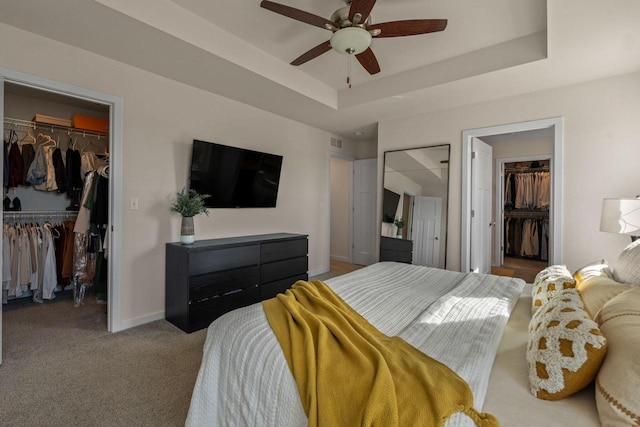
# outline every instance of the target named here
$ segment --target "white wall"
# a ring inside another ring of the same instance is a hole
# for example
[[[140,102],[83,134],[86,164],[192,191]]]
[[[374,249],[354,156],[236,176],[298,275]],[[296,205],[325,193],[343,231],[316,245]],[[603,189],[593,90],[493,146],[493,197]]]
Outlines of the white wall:
[[[460,270],[461,178],[461,134],[462,130],[555,117],[564,117],[563,181],[564,185],[562,195],[564,210],[562,260],[571,270],[589,262],[603,257],[613,264],[624,247],[631,240],[627,237],[598,231],[602,199],[606,197],[632,197],[640,192],[640,168],[636,165],[640,155],[640,73],[626,75],[447,110],[395,120],[381,121],[379,125],[378,152],[408,148],[446,142],[451,144],[450,175],[450,201],[447,261],[449,269]]]
[[[67,45],[4,25],[0,25],[0,67],[36,75],[120,97],[123,101],[123,203],[123,253],[111,255],[120,258],[122,264],[121,301],[122,322],[128,323],[164,312],[164,266],[165,244],[179,239],[180,217],[168,210],[176,192],[186,185],[193,138],[284,155],[277,207],[272,209],[212,209],[209,217],[200,215],[195,220],[196,237],[201,239],[275,232],[305,233],[309,235],[309,269],[311,273],[329,270],[328,224],[329,164],[330,134],[326,132],[150,73]],[[355,144],[343,139],[343,153],[355,156]],[[132,197],[139,198],[139,210],[128,210],[128,200]],[[215,78],[215,70],[211,70],[211,78]]]

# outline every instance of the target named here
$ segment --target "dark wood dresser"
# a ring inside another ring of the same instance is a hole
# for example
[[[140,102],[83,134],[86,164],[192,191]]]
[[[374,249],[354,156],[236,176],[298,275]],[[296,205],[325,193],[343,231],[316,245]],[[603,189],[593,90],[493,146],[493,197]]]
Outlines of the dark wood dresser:
[[[298,280],[308,280],[308,242],[307,235],[284,233],[270,234],[216,239],[197,241],[190,245],[166,243],[165,306],[165,318],[185,332],[192,332],[206,327],[215,319],[228,311],[274,297],[278,293],[283,292]]]
[[[380,254],[379,261],[394,261],[412,264],[412,259],[413,241],[382,236],[380,237]]]

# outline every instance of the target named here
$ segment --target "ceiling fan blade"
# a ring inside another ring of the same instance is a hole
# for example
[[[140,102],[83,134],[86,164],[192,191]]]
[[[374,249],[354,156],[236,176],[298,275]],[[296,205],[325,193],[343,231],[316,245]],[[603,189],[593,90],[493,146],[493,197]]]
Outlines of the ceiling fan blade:
[[[380,68],[377,60],[371,48],[370,48],[361,53],[356,55],[357,59],[364,68],[372,75],[380,72]]]
[[[290,63],[292,65],[297,66],[307,62],[317,57],[330,50],[331,50],[331,46],[329,41],[327,41],[311,49],[300,56]]]
[[[375,37],[379,38],[407,36],[442,31],[447,27],[447,19],[420,19],[418,20],[410,20],[396,21],[374,24],[367,27],[368,31],[379,29],[381,33]]]
[[[361,13],[362,17],[360,22],[364,22],[369,16],[372,9],[376,2],[376,0],[352,0],[351,5],[349,11],[348,19],[353,22],[354,15],[357,13]]]
[[[325,29],[331,29],[326,26],[328,25],[333,28],[337,27],[335,23],[327,19],[292,7],[266,0],[261,0],[260,6],[271,11],[299,21]]]

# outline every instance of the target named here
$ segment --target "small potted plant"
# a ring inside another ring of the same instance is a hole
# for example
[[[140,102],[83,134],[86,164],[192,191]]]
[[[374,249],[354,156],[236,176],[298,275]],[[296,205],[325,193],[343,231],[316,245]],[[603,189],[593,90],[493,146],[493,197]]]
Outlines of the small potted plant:
[[[176,194],[176,200],[171,206],[171,211],[179,213],[182,217],[181,228],[181,236],[180,241],[184,244],[191,244],[195,241],[193,216],[204,213],[208,216],[208,210],[205,205],[204,200],[211,195],[200,194],[193,190],[187,190],[183,188],[181,192]]]
[[[396,218],[394,222],[397,228],[397,238],[402,238],[402,229],[405,225],[405,223],[403,219],[401,218]]]

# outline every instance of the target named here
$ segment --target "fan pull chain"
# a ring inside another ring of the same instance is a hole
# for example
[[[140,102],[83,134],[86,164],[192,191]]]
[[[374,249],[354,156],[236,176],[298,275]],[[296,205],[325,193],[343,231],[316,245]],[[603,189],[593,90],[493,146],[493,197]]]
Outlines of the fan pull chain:
[[[351,61],[352,55],[350,54],[346,56],[348,56],[348,70],[347,79],[347,83],[349,90],[351,87]]]

